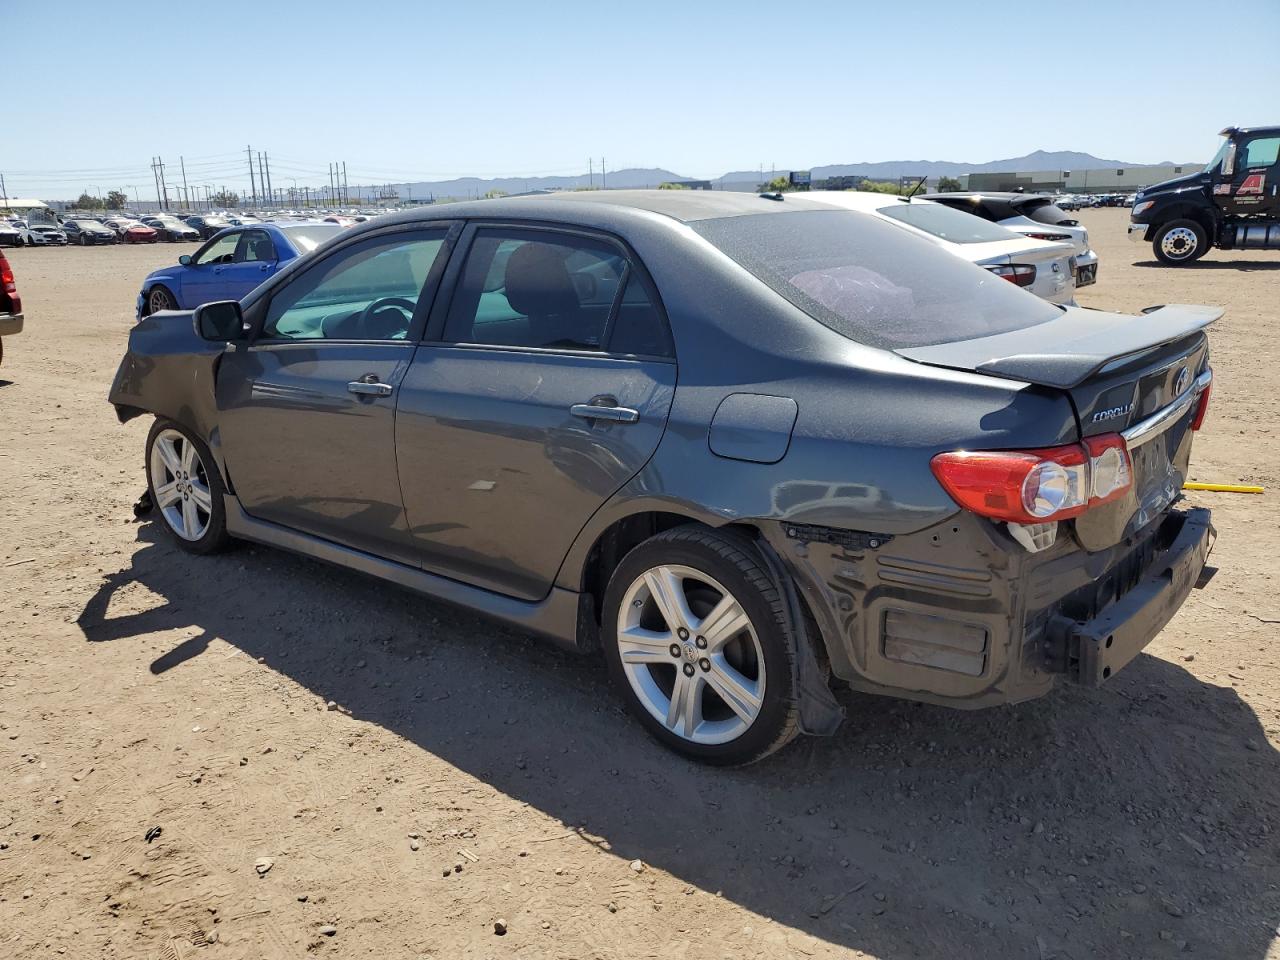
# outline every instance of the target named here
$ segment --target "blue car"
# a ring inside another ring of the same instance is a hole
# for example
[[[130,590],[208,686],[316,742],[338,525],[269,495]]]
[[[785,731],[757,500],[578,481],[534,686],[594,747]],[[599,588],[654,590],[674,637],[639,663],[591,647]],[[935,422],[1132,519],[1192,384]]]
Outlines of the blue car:
[[[138,318],[163,310],[192,309],[204,303],[227,300],[239,300],[272,275],[282,265],[308,252],[342,231],[342,226],[323,223],[298,222],[234,227],[221,231],[209,239],[195,254],[181,256],[177,264],[154,271],[144,280],[137,302]]]

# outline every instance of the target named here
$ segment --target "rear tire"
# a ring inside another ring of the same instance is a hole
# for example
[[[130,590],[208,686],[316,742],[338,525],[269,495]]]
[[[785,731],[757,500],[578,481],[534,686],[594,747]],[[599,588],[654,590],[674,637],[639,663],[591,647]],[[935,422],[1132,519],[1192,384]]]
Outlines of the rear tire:
[[[629,552],[612,574],[603,603],[601,640],[610,676],[634,717],[661,743],[690,758],[714,765],[742,765],[760,760],[787,744],[798,734],[799,704],[793,678],[796,653],[786,622],[785,605],[774,582],[748,542],[733,535],[687,525],[654,536]]]
[[[1158,260],[1167,265],[1184,265],[1198,260],[1208,250],[1208,238],[1205,230],[1198,222],[1188,219],[1181,219],[1169,222],[1158,229],[1153,239],[1153,249]]]

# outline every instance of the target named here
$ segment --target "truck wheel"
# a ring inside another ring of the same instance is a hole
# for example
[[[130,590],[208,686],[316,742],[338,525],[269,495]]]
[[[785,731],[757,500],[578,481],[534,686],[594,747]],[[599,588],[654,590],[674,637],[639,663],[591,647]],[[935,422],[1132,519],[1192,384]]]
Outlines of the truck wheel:
[[[1183,265],[1199,259],[1208,250],[1208,240],[1205,230],[1198,222],[1188,219],[1182,219],[1169,222],[1159,229],[1153,240],[1153,248],[1156,256],[1163,263],[1169,265]]]

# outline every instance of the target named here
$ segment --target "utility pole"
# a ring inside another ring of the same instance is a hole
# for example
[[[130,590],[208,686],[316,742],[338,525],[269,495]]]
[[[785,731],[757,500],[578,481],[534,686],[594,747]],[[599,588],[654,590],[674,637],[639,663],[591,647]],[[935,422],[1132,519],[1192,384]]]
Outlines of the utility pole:
[[[157,157],[161,190],[163,198],[163,208],[167,211],[169,208],[167,184],[164,173],[164,163],[162,157]]]
[[[4,199],[7,200],[7,193],[4,182],[4,178],[2,173],[0,173],[0,199]]]
[[[269,157],[264,153],[264,160],[266,168],[267,184],[267,189],[272,198],[271,202],[273,206],[275,205],[274,192],[270,174],[269,161]]]
[[[332,197],[333,187],[333,165],[331,161],[328,165],[329,187],[329,193]]]
[[[589,187],[594,187],[594,163],[593,158],[589,158]]]
[[[601,163],[602,183],[602,189],[607,189],[607,176],[605,163],[605,159],[602,155]]]
[[[184,157],[180,154],[180,166],[182,173],[184,199],[184,203],[187,210],[191,210],[190,201],[190,197],[188,191],[187,181],[185,175],[185,166]]]
[[[251,146],[247,146],[246,151],[249,163],[249,169],[251,180],[251,194],[254,207],[257,205],[257,195],[256,182],[254,179],[253,155]]]
[[[344,204],[350,205],[349,196],[347,186],[347,175],[345,161],[342,161],[342,168],[343,190]]]

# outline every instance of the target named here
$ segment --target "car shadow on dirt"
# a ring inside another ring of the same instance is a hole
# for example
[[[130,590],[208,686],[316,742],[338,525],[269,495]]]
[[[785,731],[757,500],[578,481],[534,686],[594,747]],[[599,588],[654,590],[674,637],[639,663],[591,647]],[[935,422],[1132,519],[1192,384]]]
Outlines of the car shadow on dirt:
[[[971,713],[868,697],[848,698],[848,720],[834,738],[801,740],[754,768],[729,770],[698,767],[662,750],[617,706],[599,659],[572,656],[463,612],[313,561],[247,545],[211,559],[186,556],[161,538],[157,523],[146,523],[128,567],[107,576],[78,619],[87,640],[120,642],[189,625],[200,632],[153,662],[152,673],[199,668],[199,657],[214,637],[233,645],[360,720],[377,724],[521,802],[607,841],[613,855],[668,871],[683,882],[825,941],[887,957],[1172,957],[1180,954],[1264,960],[1280,921],[1277,881],[1280,764],[1254,713],[1231,688],[1202,682],[1177,665],[1145,654],[1101,691],[1066,688],[1035,703]],[[109,616],[108,605],[118,590],[139,583],[163,601],[146,612]]]

